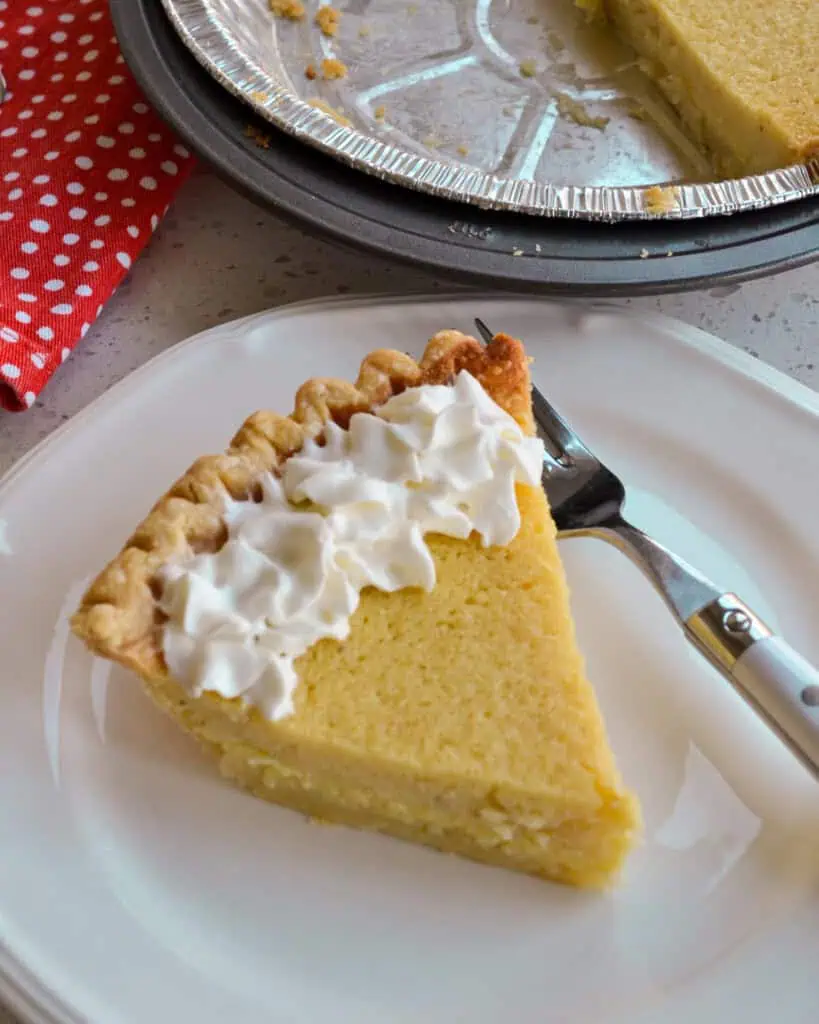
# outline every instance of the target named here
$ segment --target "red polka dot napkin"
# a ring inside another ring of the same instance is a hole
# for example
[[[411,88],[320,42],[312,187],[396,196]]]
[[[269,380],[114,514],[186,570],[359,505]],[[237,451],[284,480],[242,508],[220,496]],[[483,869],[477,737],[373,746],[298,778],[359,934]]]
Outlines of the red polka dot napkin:
[[[0,107],[0,406],[14,411],[30,407],[49,378],[88,329],[149,238],[173,196],[193,165],[193,159],[144,101],[119,52],[105,0],[0,0],[0,66],[8,91]]]

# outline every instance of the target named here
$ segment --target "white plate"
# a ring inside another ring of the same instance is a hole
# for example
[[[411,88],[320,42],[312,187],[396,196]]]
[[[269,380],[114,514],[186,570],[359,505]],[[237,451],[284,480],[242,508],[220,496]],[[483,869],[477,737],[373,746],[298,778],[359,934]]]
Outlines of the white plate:
[[[664,319],[637,320],[527,300],[336,301],[281,310],[209,331],[163,356],[119,385],[25,460],[0,487],[7,555],[0,558],[2,681],[0,707],[0,992],[34,1020],[100,1024],[415,1021],[647,1022],[717,1024],[731,1012],[748,1024],[815,1021],[819,975],[819,789],[713,672],[690,651],[647,584],[621,555],[592,540],[564,544],[579,630],[624,774],[640,793],[647,818],[646,843],[631,861],[623,886],[611,896],[586,895],[375,836],[315,825],[234,791],[147,701],[132,678],[91,659],[68,634],[67,619],[87,579],[117,547],[159,492],[200,452],[220,450],[244,415],[258,407],[289,408],[294,386],[312,374],[351,375],[366,351],[385,344],[418,352],[427,336],[445,325],[470,329],[472,315],[527,339],[539,382],[635,490],[634,517],[766,613],[806,655],[819,662],[819,534],[812,528],[819,499],[819,401],[812,393],[700,332]]]

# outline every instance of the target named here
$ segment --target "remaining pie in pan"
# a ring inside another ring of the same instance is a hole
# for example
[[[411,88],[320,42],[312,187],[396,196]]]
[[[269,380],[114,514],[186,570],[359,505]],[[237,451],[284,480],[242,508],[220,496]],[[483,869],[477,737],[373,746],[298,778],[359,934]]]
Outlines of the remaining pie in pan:
[[[481,861],[580,886],[602,887],[614,880],[640,828],[639,804],[621,782],[576,641],[553,523],[540,481],[543,448],[533,434],[528,362],[521,342],[499,334],[488,347],[452,330],[433,337],[419,363],[397,351],[379,350],[364,359],[356,385],[314,378],[299,390],[291,417],[259,412],[247,419],[225,455],[202,458],[170,489],[89,589],[73,619],[73,629],[94,652],[137,671],[151,697],[216,757],[223,773],[256,795],[324,820],[372,829]]]
[[[644,58],[646,69],[680,113],[694,139],[711,153],[718,170],[731,177],[771,171],[819,156],[819,4],[816,0],[577,0],[580,6],[603,12],[623,38]]]

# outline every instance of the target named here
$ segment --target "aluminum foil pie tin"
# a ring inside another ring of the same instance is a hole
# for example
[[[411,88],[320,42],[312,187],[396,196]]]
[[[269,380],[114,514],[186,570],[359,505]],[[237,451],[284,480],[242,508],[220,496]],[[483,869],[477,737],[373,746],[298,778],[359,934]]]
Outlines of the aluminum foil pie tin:
[[[306,16],[298,22],[272,16],[267,0],[161,0],[183,42],[215,79],[275,126],[365,172],[402,186],[481,207],[540,216],[614,220],[703,217],[763,208],[819,194],[819,162],[729,181],[716,181],[704,156],[689,142],[674,113],[644,73],[634,55],[603,27],[589,23],[571,0],[352,0],[342,6],[337,36],[326,36],[314,22],[318,0],[305,0]],[[322,77],[323,60],[343,61],[347,74],[333,81]]]

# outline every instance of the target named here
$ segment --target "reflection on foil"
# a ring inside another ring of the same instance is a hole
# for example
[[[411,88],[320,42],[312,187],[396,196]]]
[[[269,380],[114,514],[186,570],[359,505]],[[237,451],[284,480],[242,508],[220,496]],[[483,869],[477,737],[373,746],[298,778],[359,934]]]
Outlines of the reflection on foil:
[[[53,779],[57,788],[61,786],[60,751],[60,714],[66,650],[70,633],[69,621],[90,581],[90,577],[73,585],[69,589],[59,609],[50,644],[46,654],[43,673],[43,726],[45,745]]]
[[[761,831],[761,821],[740,799],[714,766],[697,747],[691,744],[686,759],[683,782],[671,814],[654,833],[654,842],[676,852],[689,852],[698,846],[709,862],[708,881],[705,892],[713,891],[744,855]]]

